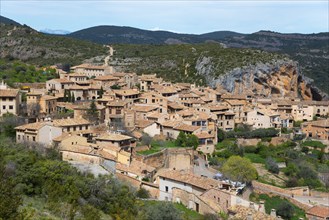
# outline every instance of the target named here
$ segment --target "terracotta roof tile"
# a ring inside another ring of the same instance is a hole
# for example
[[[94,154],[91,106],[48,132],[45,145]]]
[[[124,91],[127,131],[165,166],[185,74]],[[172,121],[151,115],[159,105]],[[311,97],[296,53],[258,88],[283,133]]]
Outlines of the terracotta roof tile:
[[[311,208],[306,211],[306,215],[307,214],[315,216],[322,218],[324,218],[324,219],[328,217],[329,217],[329,207],[321,206],[315,206]]]
[[[206,190],[208,189],[215,188],[220,188],[222,183],[214,179],[202,177],[197,176],[191,173],[186,173],[179,171],[175,170],[171,170],[160,174],[159,176],[173,180],[180,182],[189,184]]]
[[[16,97],[18,94],[18,90],[14,89],[1,89],[0,92],[0,97]]]

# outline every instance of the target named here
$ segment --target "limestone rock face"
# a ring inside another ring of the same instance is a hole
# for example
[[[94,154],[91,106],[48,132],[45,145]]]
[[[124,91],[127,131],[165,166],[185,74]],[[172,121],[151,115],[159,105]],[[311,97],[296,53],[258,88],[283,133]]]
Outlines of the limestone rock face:
[[[269,64],[258,63],[256,65],[233,69],[226,74],[215,78],[208,77],[207,80],[212,80],[207,82],[212,86],[220,85],[229,92],[235,94],[243,94],[252,92],[254,94],[266,97],[282,97],[301,98],[305,100],[323,100],[328,98],[327,94],[323,93],[317,88],[313,84],[312,80],[304,76],[299,71],[298,63],[290,60],[280,60]]]

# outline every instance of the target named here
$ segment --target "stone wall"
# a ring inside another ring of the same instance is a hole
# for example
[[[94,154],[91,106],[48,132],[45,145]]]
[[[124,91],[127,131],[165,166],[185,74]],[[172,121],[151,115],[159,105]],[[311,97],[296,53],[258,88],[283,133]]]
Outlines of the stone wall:
[[[267,192],[271,191],[273,192],[277,192],[281,194],[286,194],[290,196],[292,194],[300,196],[309,196],[309,188],[307,187],[300,187],[286,188],[282,188],[266,184],[258,182],[259,181],[252,181],[252,185],[255,190],[265,191]]]
[[[257,138],[249,139],[240,138],[238,139],[237,140],[237,144],[240,146],[244,146],[242,147],[249,146],[256,146],[258,143],[259,141],[260,143],[261,139],[255,139]]]
[[[150,193],[150,197],[156,199],[160,198],[159,197],[160,192],[159,187],[158,185],[150,183],[144,182],[142,182],[141,185],[141,187],[145,189]]]
[[[160,168],[164,166],[165,160],[166,159],[165,150],[162,150],[162,151],[149,155],[143,156],[141,161],[148,165],[156,168]]]
[[[180,203],[180,202],[187,207],[191,209],[199,212],[199,213],[204,215],[205,214],[210,213],[214,214],[218,213],[219,210],[220,212],[220,207],[218,206],[214,208],[209,205],[209,202],[204,201],[201,197],[197,196],[194,194],[177,188],[173,188],[172,195],[172,201],[175,202]]]
[[[67,151],[63,151],[61,152],[62,156],[62,160],[67,161],[76,161],[84,163],[95,164],[101,164],[102,160],[100,157],[86,154],[71,152]]]
[[[317,191],[315,190],[310,190],[310,196],[319,197],[329,198],[329,193]]]
[[[206,198],[209,200],[211,200],[219,205],[224,212],[227,213],[229,208],[231,207],[231,194],[228,192],[227,192],[220,190],[215,189],[211,189],[202,194],[202,197]]]
[[[193,168],[194,158],[194,152],[193,148],[166,148],[159,152],[153,154],[147,155],[140,155],[136,154],[135,159],[153,167],[158,168],[166,167],[167,168],[174,169],[172,168],[179,169],[191,169]]]
[[[120,173],[116,173],[115,176],[120,180],[124,182],[127,182],[134,187],[138,189],[140,188],[141,182],[140,180],[139,182],[139,180],[125,175]]]
[[[173,148],[171,149],[167,149],[167,158],[165,162],[165,167],[170,169],[181,170],[189,170],[193,169],[194,159],[194,153],[193,149],[187,148],[183,148],[181,149],[177,148]]]
[[[301,187],[287,188],[285,189],[273,186],[255,181],[253,181],[252,184],[255,192],[259,193],[263,193],[268,195],[270,196],[274,195],[282,197],[287,199],[294,204],[300,208],[304,210],[308,209],[312,206],[301,203],[293,198],[292,195],[302,196],[309,195],[309,188],[307,187]]]

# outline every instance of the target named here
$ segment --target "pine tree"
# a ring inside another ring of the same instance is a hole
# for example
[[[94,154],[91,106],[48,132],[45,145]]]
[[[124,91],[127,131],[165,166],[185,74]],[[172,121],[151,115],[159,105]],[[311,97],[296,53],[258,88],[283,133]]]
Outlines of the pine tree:
[[[71,102],[72,100],[71,92],[70,91],[66,92],[68,93],[67,98],[67,102]]]
[[[99,98],[102,98],[104,93],[104,90],[102,86],[101,87],[101,88],[99,92]]]
[[[88,108],[87,113],[86,115],[89,121],[90,120],[92,122],[97,122],[98,120],[98,112],[97,107],[94,100],[93,100],[90,105],[89,110]]]
[[[68,91],[66,90],[64,90],[64,102],[68,102]]]
[[[74,93],[72,93],[71,100],[72,103],[76,102],[75,101],[75,97]]]

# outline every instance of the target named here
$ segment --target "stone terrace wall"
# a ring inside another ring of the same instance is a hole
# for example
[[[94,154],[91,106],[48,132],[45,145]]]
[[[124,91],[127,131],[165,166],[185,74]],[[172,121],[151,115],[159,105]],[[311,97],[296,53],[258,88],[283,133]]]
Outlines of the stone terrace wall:
[[[305,196],[303,193],[305,188],[309,193],[308,189],[309,191],[308,187],[301,187],[289,188],[285,189],[273,186],[267,184],[261,183],[257,181],[252,181],[252,184],[255,192],[259,193],[263,193],[269,195],[269,196],[276,195],[287,199],[294,204],[300,208],[304,210],[306,210],[310,208],[312,206],[301,203],[290,196],[292,195],[292,194],[300,196]]]

